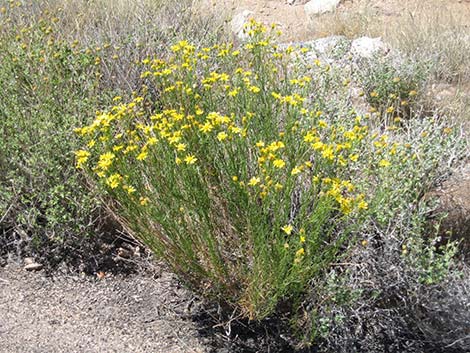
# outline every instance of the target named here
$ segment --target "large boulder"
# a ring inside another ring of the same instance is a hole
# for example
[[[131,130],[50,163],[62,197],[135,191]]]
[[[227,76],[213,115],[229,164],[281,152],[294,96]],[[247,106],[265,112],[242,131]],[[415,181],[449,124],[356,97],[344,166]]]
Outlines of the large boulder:
[[[356,57],[361,58],[365,58],[370,59],[377,55],[385,55],[389,52],[391,48],[385,43],[384,43],[380,37],[376,38],[365,37],[361,37],[352,41],[351,46],[351,54]]]
[[[313,0],[311,1],[310,1],[304,5],[304,10],[307,16],[310,17],[321,14],[335,11],[341,0]]]
[[[232,31],[239,39],[244,40],[248,37],[247,33],[244,31],[245,27],[245,25],[254,14],[255,13],[249,10],[243,10],[234,16],[231,21],[231,29]]]

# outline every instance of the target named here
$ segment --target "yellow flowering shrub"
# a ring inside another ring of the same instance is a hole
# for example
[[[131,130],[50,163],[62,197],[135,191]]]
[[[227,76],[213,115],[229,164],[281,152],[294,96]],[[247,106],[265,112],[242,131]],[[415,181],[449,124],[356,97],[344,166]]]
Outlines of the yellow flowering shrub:
[[[368,186],[382,172],[411,157],[410,149],[383,133],[371,132],[367,117],[357,116],[353,111],[334,115],[323,111],[311,90],[318,77],[292,68],[293,55],[303,55],[305,48],[280,48],[264,26],[252,21],[247,29],[250,40],[238,48],[230,43],[200,49],[185,40],[171,46],[172,55],[166,59],[150,57],[141,62],[144,85],[127,103],[116,97],[116,105],[107,111],[98,112],[93,123],[75,130],[83,139],[83,148],[76,152],[76,166],[89,172],[116,202],[116,210],[123,223],[143,242],[170,265],[184,282],[199,292],[238,308],[244,317],[261,319],[272,313],[280,302],[292,299],[292,304],[304,293],[308,282],[339,256],[341,247],[351,238],[355,225],[369,210]],[[315,62],[319,75],[328,71]]]

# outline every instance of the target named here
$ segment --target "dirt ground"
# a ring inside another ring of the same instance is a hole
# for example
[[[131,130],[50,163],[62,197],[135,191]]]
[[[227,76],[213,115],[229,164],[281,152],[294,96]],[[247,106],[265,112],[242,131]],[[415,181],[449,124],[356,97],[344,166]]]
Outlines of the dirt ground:
[[[53,277],[47,277],[41,272],[30,273],[23,270],[20,266],[11,265],[0,269],[0,353],[111,352],[145,352],[194,353],[209,352],[190,317],[192,304],[194,299],[170,274],[163,272],[157,275],[149,273],[129,276],[105,276],[102,280],[97,277],[59,274]]]
[[[179,284],[178,280],[160,265],[147,259],[135,260],[141,270],[131,273],[121,266],[124,274],[99,272],[95,275],[85,275],[68,271],[52,274],[44,269],[37,272],[28,272],[17,262],[0,268],[0,353],[149,353],[294,353],[293,343],[284,338],[288,328],[275,319],[269,319],[259,326],[238,322],[221,325],[221,320],[216,306],[209,306]]]

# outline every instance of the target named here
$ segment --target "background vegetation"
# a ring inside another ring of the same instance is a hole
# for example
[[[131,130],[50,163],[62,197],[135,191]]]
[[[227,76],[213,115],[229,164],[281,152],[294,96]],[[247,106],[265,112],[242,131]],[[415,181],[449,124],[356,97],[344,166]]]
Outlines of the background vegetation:
[[[88,239],[106,233],[116,233],[83,177],[74,167],[74,153],[78,140],[73,130],[91,120],[94,110],[112,103],[111,98],[119,92],[131,93],[140,81],[140,68],[134,64],[150,52],[164,52],[163,48],[178,34],[204,38],[216,35],[217,31],[208,31],[208,22],[187,21],[191,14],[181,1],[178,6],[164,6],[152,1],[135,3],[98,1],[94,2],[78,1],[73,4],[56,1],[10,2],[1,3],[1,62],[0,78],[2,86],[1,98],[0,184],[1,254],[33,255],[43,261],[52,263],[84,261],[96,246]],[[180,30],[185,22],[193,23],[194,28],[185,25],[187,32]]]

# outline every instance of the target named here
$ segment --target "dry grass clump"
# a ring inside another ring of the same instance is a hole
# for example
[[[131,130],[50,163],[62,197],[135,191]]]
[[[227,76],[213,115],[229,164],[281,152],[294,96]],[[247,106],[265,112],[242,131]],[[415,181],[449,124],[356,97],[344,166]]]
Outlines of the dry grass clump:
[[[428,67],[427,92],[427,97],[423,96],[423,105],[432,110],[437,110],[450,116],[459,121],[470,121],[470,104],[468,94],[468,83],[470,79],[470,37],[469,32],[470,20],[469,11],[461,4],[435,0],[431,1],[410,1],[405,4],[381,3],[382,9],[378,10],[366,1],[357,7],[325,16],[315,24],[316,33],[325,36],[336,34],[343,35],[349,38],[356,38],[362,36],[381,37],[401,53],[412,60],[424,64]]]
[[[454,83],[470,80],[470,37],[468,28],[470,21],[467,14],[450,11],[447,5],[440,2],[425,3],[416,4],[414,9],[409,11],[401,17],[396,26],[388,26],[384,33],[384,38],[404,53],[422,61],[430,61],[436,79]]]
[[[189,38],[196,43],[206,43],[222,36],[224,29],[220,20],[210,15],[197,14],[192,11],[192,0],[185,0],[174,3],[158,0],[117,1],[101,0],[92,1],[80,0],[72,2],[66,2],[58,0],[49,0],[38,2],[28,2],[23,5],[23,11],[16,18],[18,28],[24,26],[50,18],[54,19],[52,27],[55,33],[55,39],[68,41],[76,50],[84,49],[89,54],[95,55],[97,64],[101,65],[102,73],[101,82],[105,87],[120,91],[124,90],[129,92],[135,90],[140,84],[140,68],[134,64],[140,62],[143,58],[156,53],[163,55],[167,52],[171,43],[180,38]]]

